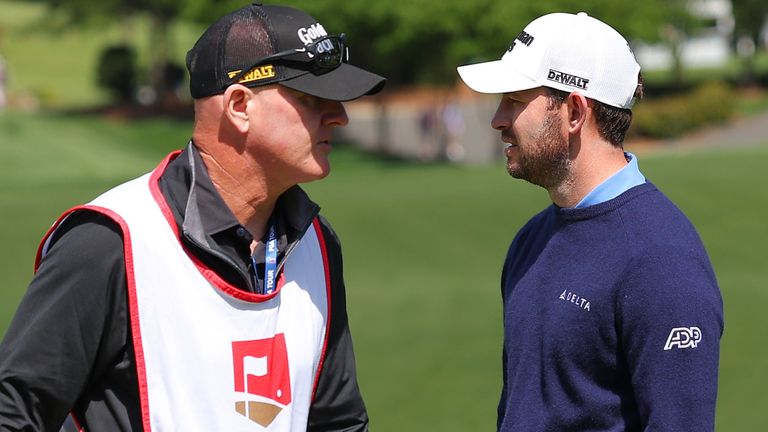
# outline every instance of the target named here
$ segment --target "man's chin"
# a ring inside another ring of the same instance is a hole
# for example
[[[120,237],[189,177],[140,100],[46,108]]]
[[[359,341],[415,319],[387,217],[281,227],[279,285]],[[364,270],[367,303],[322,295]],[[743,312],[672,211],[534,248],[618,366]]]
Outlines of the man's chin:
[[[506,166],[506,169],[509,175],[514,178],[519,179],[523,179],[523,173],[521,167],[517,164],[513,164],[509,162],[508,162]]]

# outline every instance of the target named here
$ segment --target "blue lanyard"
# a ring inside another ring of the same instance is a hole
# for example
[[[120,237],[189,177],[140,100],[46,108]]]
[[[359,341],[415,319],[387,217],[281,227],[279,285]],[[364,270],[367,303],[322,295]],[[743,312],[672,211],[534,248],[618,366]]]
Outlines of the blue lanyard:
[[[277,262],[277,257],[278,253],[277,242],[276,229],[274,224],[270,224],[265,251],[265,262],[264,285],[262,294],[268,295],[274,292],[276,284]],[[254,258],[252,255],[251,258],[255,275],[256,273],[256,263]]]

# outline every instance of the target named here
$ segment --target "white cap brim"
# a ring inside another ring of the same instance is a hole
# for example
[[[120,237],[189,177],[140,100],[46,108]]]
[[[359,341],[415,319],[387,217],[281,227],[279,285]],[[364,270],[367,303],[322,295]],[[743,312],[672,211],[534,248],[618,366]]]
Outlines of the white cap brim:
[[[502,60],[485,62],[457,67],[458,73],[467,86],[480,93],[498,94],[526,90],[542,86],[538,82],[522,74],[506,63]]]

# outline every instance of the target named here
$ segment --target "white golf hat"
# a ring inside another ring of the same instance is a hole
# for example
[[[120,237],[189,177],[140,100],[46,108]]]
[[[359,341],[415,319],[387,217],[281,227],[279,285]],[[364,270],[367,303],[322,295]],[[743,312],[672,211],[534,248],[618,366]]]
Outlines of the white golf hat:
[[[581,12],[577,14],[554,13],[542,16],[529,23],[516,38],[500,60],[462,66],[456,68],[463,81],[472,89],[481,93],[507,93],[545,86],[569,92],[577,91],[586,97],[620,108],[632,108],[640,68],[625,38],[606,24]]]

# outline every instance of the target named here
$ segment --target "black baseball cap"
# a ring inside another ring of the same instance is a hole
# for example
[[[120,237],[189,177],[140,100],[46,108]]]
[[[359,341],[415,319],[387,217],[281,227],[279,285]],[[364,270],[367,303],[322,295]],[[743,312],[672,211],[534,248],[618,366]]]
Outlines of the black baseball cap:
[[[201,98],[222,93],[230,85],[236,83],[251,87],[277,83],[283,86],[324,99],[346,101],[377,93],[384,87],[386,79],[378,75],[349,64],[347,48],[344,35],[330,35],[320,23],[308,14],[292,8],[256,2],[221,17],[206,30],[186,56],[186,64],[190,74],[190,90],[193,98]]]

